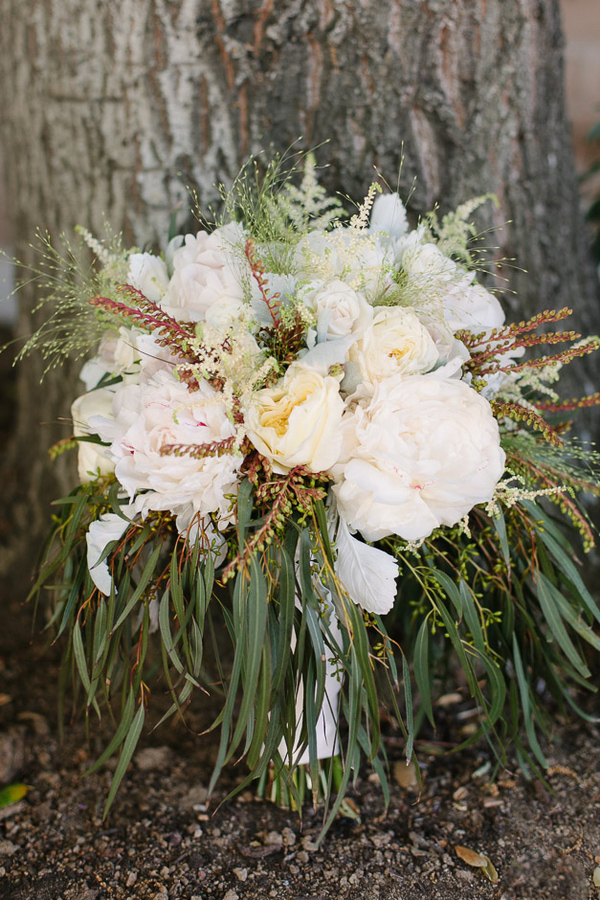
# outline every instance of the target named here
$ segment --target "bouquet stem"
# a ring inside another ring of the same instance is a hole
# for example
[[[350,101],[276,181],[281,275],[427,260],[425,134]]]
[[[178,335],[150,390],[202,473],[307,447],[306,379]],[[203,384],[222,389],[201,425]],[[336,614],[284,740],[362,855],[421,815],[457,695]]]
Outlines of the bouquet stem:
[[[277,771],[273,762],[258,780],[257,797],[274,803],[284,809],[300,813],[308,797],[312,795],[312,803],[315,808],[320,804],[328,805],[330,797],[339,793],[343,778],[343,764],[341,756],[337,755],[317,761],[317,778],[312,778],[309,765],[298,765],[292,771],[286,767],[279,767]],[[351,799],[344,797],[339,808],[339,815],[358,821],[360,817],[357,807]]]

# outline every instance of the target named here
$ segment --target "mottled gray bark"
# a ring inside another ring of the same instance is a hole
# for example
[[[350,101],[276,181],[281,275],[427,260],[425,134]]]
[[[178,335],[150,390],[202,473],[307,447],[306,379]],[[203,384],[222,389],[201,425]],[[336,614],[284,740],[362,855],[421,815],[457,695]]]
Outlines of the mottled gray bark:
[[[403,156],[400,182],[406,194],[417,180],[409,204],[415,216],[439,202],[443,210],[482,192],[495,191],[501,203],[496,211],[489,205],[480,220],[482,227],[497,226],[495,256],[514,258],[518,267],[504,270],[519,298],[512,307],[529,313],[547,306],[575,305],[580,328],[599,331],[599,309],[580,216],[563,95],[562,40],[557,0],[130,0],[3,0],[3,26],[0,32],[0,125],[18,253],[22,256],[37,224],[57,233],[80,223],[101,234],[105,216],[128,242],[164,244],[169,218],[177,205],[189,206],[187,188],[195,189],[204,205],[217,199],[216,183],[230,181],[247,155],[272,146],[281,151],[301,136],[305,148],[330,140],[319,152],[327,187],[361,197],[372,178],[374,165],[395,186]],[[72,385],[53,379],[39,392],[37,365],[27,365],[21,373],[21,411],[15,473],[30,472],[27,517],[40,512],[43,498],[57,491],[39,450],[61,431],[37,425],[68,414]]]

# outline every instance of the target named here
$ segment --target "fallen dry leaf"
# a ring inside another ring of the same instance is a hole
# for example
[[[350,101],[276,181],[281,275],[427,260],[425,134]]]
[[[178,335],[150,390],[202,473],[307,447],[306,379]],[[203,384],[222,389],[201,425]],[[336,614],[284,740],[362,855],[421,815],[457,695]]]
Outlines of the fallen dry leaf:
[[[458,857],[464,861],[468,865],[479,869],[487,879],[493,883],[497,883],[499,879],[498,873],[488,855],[478,853],[466,847],[459,845],[455,845],[455,851]]]
[[[469,866],[481,868],[486,866],[489,858],[480,854],[466,847],[460,845],[456,845],[455,850],[460,859],[467,863]]]
[[[487,865],[481,869],[484,875],[494,884],[498,883],[499,879],[498,873],[494,865],[491,860],[487,856]]]

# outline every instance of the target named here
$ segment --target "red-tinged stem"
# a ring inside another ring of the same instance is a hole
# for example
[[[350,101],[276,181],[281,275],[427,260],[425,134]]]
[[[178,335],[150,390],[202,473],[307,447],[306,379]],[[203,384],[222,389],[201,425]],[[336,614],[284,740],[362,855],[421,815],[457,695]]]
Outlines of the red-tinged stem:
[[[579,409],[589,408],[600,404],[600,392],[580,398],[575,398],[569,401],[564,401],[556,403],[544,403],[536,402],[536,408],[551,412],[572,411]]]
[[[245,253],[247,258],[253,275],[258,285],[263,301],[266,305],[272,319],[274,326],[278,327],[280,325],[279,310],[280,303],[277,302],[279,295],[277,294],[271,299],[268,295],[265,288],[266,282],[264,275],[264,267],[261,262],[256,260],[254,246],[252,239],[248,238],[245,245]]]
[[[181,323],[168,314],[157,304],[152,301],[131,285],[119,285],[119,291],[133,300],[134,305],[104,297],[98,295],[90,299],[90,304],[102,308],[132,321],[151,331],[158,331],[161,335],[160,340],[169,346],[173,346],[182,357],[191,359],[195,359],[195,355],[185,346],[189,341],[195,338],[195,329],[193,323]]]

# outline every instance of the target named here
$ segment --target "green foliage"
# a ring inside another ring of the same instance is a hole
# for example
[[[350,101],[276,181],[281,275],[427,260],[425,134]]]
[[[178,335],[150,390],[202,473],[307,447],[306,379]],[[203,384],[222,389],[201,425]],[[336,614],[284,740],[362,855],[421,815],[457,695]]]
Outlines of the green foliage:
[[[533,500],[499,509],[494,518],[479,508],[473,511],[469,530],[441,529],[417,549],[397,540],[388,541],[402,568],[396,611],[388,618],[393,641],[380,618],[363,613],[336,582],[323,500],[306,495],[302,514],[292,505],[270,543],[254,540],[264,527],[264,509],[254,505],[250,482],[243,483],[238,496],[236,541],[229,554],[236,562],[225,587],[209,556],[180,537],[169,517],[160,513],[129,527],[123,538],[108,548],[107,559],[117,588],[106,598],[91,583],[83,538],[90,520],[100,512],[118,508],[111,480],[80,486],[60,502],[46,564],[34,589],[47,585],[57,597],[51,624],[68,639],[64,666],[79,685],[73,701],[100,716],[108,710],[117,720],[114,736],[91,770],[118,752],[119,757],[105,811],[109,810],[143,730],[152,691],[168,689],[172,701],[162,720],[182,714],[195,695],[210,695],[215,715],[210,729],[219,731],[219,748],[210,786],[212,791],[224,766],[245,760],[249,772],[238,788],[275,777],[278,791],[299,809],[309,784],[316,796],[327,773],[316,756],[316,722],[325,697],[325,660],[336,658],[341,682],[340,727],[345,736],[339,766],[331,777],[334,790],[324,813],[324,834],[342,805],[350,780],[364,757],[373,764],[387,790],[379,712],[384,697],[390,703],[405,737],[408,760],[425,718],[433,725],[436,692],[440,691],[440,663],[447,656],[462,668],[470,695],[478,710],[479,729],[465,743],[487,737],[502,764],[512,740],[525,769],[546,765],[540,738],[550,730],[549,695],[560,709],[576,708],[574,689],[591,688],[585,648],[600,650],[600,610],[579,576],[569,543],[546,511]],[[215,631],[227,636],[211,662],[205,651]],[[309,762],[305,773],[285,762],[308,748]],[[332,629],[332,613],[340,623],[341,640]],[[298,697],[304,697],[302,716],[297,714]]]
[[[316,722],[326,698],[324,691],[326,659],[336,657],[342,682],[342,720],[347,734],[335,792],[325,812],[325,828],[330,826],[363,755],[374,762],[385,784],[385,773],[377,758],[383,753],[380,733],[378,673],[398,689],[399,681],[384,625],[375,617],[368,619],[340,589],[333,574],[333,557],[322,500],[305,497],[303,514],[290,510],[277,539],[265,545],[252,539],[262,531],[263,515],[253,505],[249,482],[243,483],[239,493],[237,542],[232,551],[238,571],[225,587],[216,578],[211,558],[178,535],[170,518],[161,514],[148,517],[143,524],[131,526],[106,552],[116,587],[107,598],[93,586],[87,566],[84,535],[91,518],[115,507],[110,480],[81,486],[56,504],[59,510],[44,566],[33,592],[46,585],[56,596],[51,625],[68,638],[64,666],[79,685],[73,701],[100,717],[107,711],[117,719],[114,735],[91,771],[117,752],[119,756],[106,806],[108,812],[142,732],[152,690],[167,689],[173,702],[161,721],[182,713],[195,692],[211,695],[215,716],[211,728],[220,732],[219,749],[211,783],[212,790],[224,766],[245,758],[249,771],[240,788],[257,778],[266,778],[272,760],[281,781],[294,795],[298,772],[284,761],[308,749],[311,783],[318,786],[323,776],[316,754]],[[204,654],[209,634],[225,626],[228,650],[220,646],[215,660],[208,664]],[[341,644],[331,628],[334,612],[341,624]],[[304,696],[304,716],[299,720],[296,709],[298,696]]]
[[[582,687],[595,692],[586,660],[586,648],[600,651],[600,609],[585,586],[572,558],[572,546],[551,516],[537,502],[524,500],[491,516],[478,508],[472,513],[469,534],[458,529],[437,532],[418,549],[404,550],[399,542],[392,543],[402,567],[398,623],[389,626],[393,635],[399,627],[405,650],[410,653],[422,714],[434,725],[433,699],[439,686],[440,659],[450,653],[463,670],[471,697],[478,707],[479,728],[465,743],[471,744],[485,735],[503,765],[509,744],[515,742],[524,768],[535,767],[529,752],[541,767],[546,764],[539,736],[548,733],[552,717],[549,696],[563,713],[568,705],[575,709],[574,693]]]

